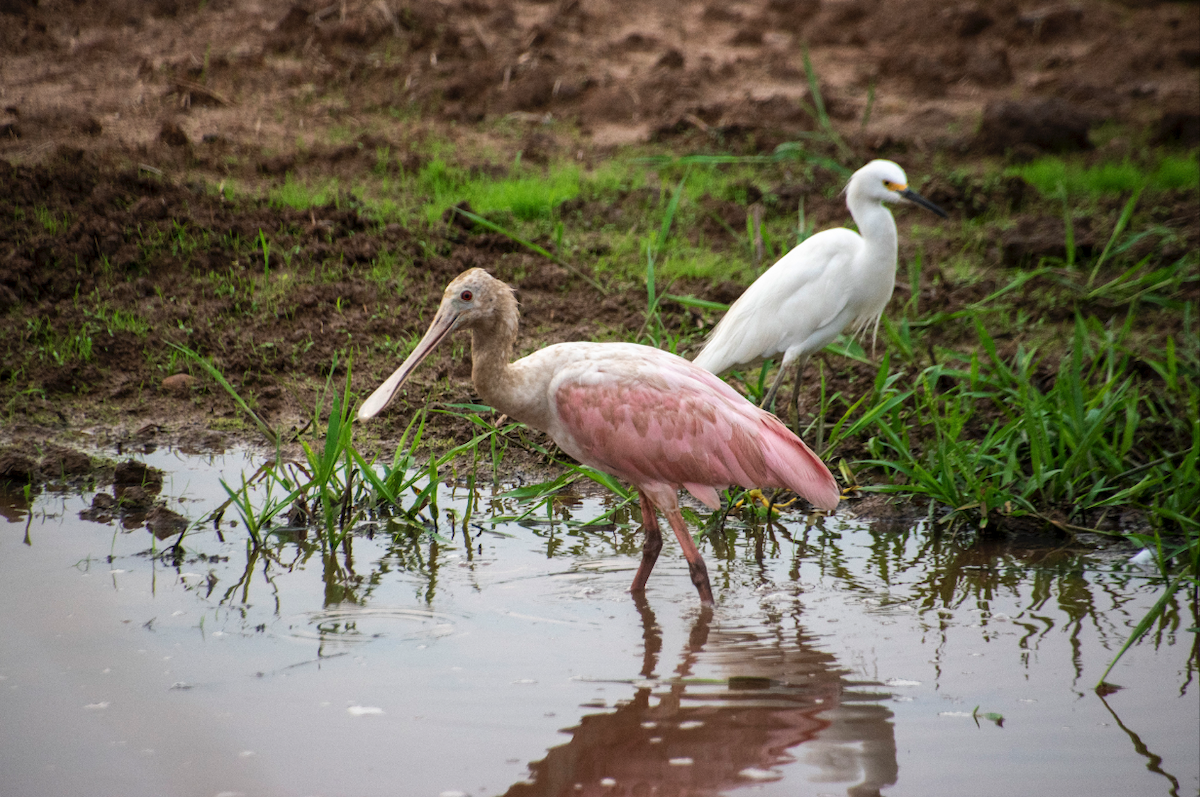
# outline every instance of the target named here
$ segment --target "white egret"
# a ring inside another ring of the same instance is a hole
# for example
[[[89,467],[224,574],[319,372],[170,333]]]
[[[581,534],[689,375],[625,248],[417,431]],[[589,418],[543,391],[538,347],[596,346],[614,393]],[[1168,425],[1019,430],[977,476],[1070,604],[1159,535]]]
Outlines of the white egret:
[[[907,176],[898,164],[885,160],[873,160],[853,174],[845,189],[847,205],[860,233],[844,228],[829,229],[811,236],[770,267],[740,296],[713,331],[693,363],[716,374],[783,353],[780,369],[761,406],[773,409],[776,393],[789,366],[796,364],[792,406],[795,411],[801,374],[810,355],[824,348],[848,327],[857,335],[872,323],[875,328],[893,292],[897,259],[897,229],[891,213],[882,203],[908,200],[946,218],[945,211],[907,187]]]

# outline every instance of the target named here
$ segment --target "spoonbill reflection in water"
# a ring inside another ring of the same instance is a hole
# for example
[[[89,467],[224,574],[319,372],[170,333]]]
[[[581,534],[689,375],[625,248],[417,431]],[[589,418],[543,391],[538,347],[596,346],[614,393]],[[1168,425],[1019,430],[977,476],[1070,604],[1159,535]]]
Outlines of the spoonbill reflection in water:
[[[844,228],[829,229],[809,237],[763,273],[730,307],[693,363],[718,375],[732,368],[783,353],[778,373],[761,406],[773,409],[776,393],[791,364],[797,364],[791,406],[795,416],[801,374],[810,355],[823,349],[848,327],[858,333],[873,323],[876,327],[893,291],[897,259],[897,229],[891,212],[881,203],[911,201],[944,218],[947,213],[907,187],[907,178],[900,166],[888,160],[873,160],[853,174],[846,187],[847,206],[860,232]]]
[[[359,408],[358,419],[368,419],[383,411],[412,372],[441,341],[462,327],[472,331],[472,378],[479,397],[496,410],[547,433],[563,451],[581,463],[632,483],[639,493],[646,536],[642,559],[631,589],[642,592],[663,544],[655,510],[663,511],[689,563],[690,576],[704,604],[712,604],[713,596],[706,567],[680,512],[677,493],[682,487],[711,509],[720,509],[719,487],[787,487],[822,509],[833,510],[839,502],[838,485],[822,461],[774,416],[758,408],[712,374],[671,353],[638,344],[575,342],[552,345],[510,363],[520,317],[512,288],[477,267],[463,273],[449,284],[429,329],[406,360]]]

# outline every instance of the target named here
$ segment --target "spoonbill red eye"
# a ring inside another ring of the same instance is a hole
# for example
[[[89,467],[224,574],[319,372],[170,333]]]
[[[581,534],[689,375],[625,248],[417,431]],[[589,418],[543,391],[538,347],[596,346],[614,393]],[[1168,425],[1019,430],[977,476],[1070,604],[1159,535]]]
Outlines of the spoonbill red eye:
[[[465,302],[469,302],[473,300],[473,295],[472,291],[468,290],[463,290],[460,295],[460,299]]]

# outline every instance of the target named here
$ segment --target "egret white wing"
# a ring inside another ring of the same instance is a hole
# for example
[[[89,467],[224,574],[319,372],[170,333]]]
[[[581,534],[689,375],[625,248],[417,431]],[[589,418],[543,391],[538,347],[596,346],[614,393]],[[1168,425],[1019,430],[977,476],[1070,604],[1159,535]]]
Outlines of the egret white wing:
[[[771,267],[743,293],[713,330],[704,348],[694,360],[695,364],[714,373],[721,373],[730,368],[780,353],[809,338],[813,332],[831,323],[842,313],[850,299],[850,292],[838,290],[862,241],[857,234],[845,228],[836,228],[812,236]]]

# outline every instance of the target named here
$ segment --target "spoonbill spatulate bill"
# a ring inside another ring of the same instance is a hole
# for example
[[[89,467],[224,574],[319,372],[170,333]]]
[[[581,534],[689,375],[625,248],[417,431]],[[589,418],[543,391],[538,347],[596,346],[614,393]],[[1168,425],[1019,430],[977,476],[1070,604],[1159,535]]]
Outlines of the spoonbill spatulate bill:
[[[844,228],[829,229],[811,236],[781,258],[745,290],[710,334],[707,342],[693,363],[716,374],[783,353],[779,370],[761,406],[771,408],[785,374],[794,363],[796,373],[791,405],[795,413],[801,373],[809,357],[825,347],[847,328],[858,334],[870,325],[876,327],[893,291],[897,259],[897,232],[893,215],[882,203],[910,201],[944,218],[948,214],[907,186],[907,178],[902,168],[889,160],[873,160],[854,173],[845,188],[847,206],[860,232]]]
[[[478,396],[494,409],[549,434],[565,453],[582,463],[634,484],[639,493],[646,538],[632,590],[642,592],[663,544],[655,509],[663,511],[688,561],[691,579],[704,603],[711,604],[713,597],[706,566],[679,511],[678,491],[683,488],[712,510],[720,507],[719,489],[729,486],[789,488],[821,509],[833,510],[839,502],[838,486],[827,468],[805,444],[772,415],[756,407],[714,375],[673,354],[638,344],[575,342],[552,345],[510,363],[518,328],[518,306],[511,287],[479,268],[467,270],[449,284],[429,329],[408,358],[360,407],[358,417],[365,420],[382,412],[412,372],[442,340],[458,329],[472,330],[472,377]]]

